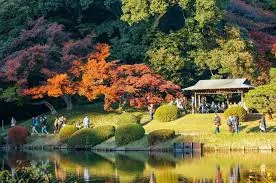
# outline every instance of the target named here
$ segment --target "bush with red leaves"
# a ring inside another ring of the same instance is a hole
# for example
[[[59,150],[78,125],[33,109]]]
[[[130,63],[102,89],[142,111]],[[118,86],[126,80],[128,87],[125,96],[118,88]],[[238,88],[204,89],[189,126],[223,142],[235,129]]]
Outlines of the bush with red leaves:
[[[29,135],[28,130],[27,128],[19,126],[15,126],[15,127],[10,128],[8,132],[8,144],[13,145],[21,145],[26,144],[26,140],[28,135]]]

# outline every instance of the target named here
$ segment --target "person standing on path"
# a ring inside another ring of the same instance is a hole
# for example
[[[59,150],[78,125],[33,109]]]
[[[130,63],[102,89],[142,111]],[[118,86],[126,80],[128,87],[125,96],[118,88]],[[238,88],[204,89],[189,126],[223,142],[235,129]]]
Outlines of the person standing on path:
[[[148,109],[150,117],[150,121],[153,120],[154,114],[154,105],[153,104],[149,104]]]
[[[229,132],[233,133],[234,129],[233,130],[233,125],[234,121],[232,120],[234,120],[232,115],[230,115],[228,119],[228,122],[227,123],[229,127]]]
[[[42,129],[41,132],[43,136],[44,132],[47,136],[49,134],[47,130],[47,117],[45,116],[43,117],[41,117],[41,123]]]
[[[235,130],[237,134],[238,134],[240,130],[239,128],[240,124],[239,117],[238,115],[236,116],[235,117]]]
[[[88,116],[86,116],[83,120],[83,124],[84,128],[89,128],[90,126],[90,122]]]
[[[220,128],[219,128],[221,124],[221,120],[219,116],[216,114],[214,120],[215,130],[214,134],[215,132],[215,134],[220,133]]]
[[[14,127],[16,125],[16,121],[14,117],[12,117],[11,120],[11,127]]]
[[[259,127],[261,132],[266,132],[266,123],[265,114],[263,114],[260,121],[259,122]]]
[[[38,126],[37,117],[35,118],[34,116],[32,119],[32,134],[39,134],[37,130],[36,129],[37,124]]]

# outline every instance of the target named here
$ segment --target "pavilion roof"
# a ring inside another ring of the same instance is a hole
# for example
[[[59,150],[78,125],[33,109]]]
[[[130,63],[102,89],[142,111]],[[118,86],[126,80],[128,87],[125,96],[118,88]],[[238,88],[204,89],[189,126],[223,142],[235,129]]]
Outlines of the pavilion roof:
[[[251,85],[247,79],[243,78],[238,78],[240,79],[224,79],[206,80],[202,80],[198,81],[194,86],[192,86],[182,89],[187,91],[188,90],[192,91],[197,90],[215,90],[240,89],[248,89],[255,88],[255,87]]]

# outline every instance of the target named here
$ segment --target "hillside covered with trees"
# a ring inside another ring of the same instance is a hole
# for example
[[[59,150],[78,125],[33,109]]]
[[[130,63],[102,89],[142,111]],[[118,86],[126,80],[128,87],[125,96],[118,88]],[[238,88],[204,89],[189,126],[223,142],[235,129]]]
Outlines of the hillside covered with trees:
[[[105,101],[108,109],[114,101],[120,103],[123,97],[129,97],[133,105],[140,106],[145,102],[141,97],[154,94],[156,103],[168,99],[174,95],[179,95],[180,88],[195,84],[199,79],[220,78],[234,78],[245,77],[257,86],[269,84],[275,75],[269,74],[272,67],[276,67],[276,5],[274,0],[150,0],[8,0],[0,0],[0,109],[0,119],[7,119],[14,115],[19,119],[30,118],[34,110],[42,112],[49,110],[41,104],[58,108],[67,106],[69,110],[75,105],[83,104],[92,101]],[[149,82],[157,81],[153,86],[160,86],[160,94],[149,88]],[[136,91],[143,91],[142,95],[135,95]],[[92,60],[96,60],[97,65],[88,63]],[[47,87],[53,89],[54,93],[49,93]],[[115,67],[118,73],[111,72]],[[100,44],[106,46],[99,49]],[[127,90],[127,96],[122,91]],[[133,86],[138,82],[139,86]],[[141,75],[137,76],[138,70]]]

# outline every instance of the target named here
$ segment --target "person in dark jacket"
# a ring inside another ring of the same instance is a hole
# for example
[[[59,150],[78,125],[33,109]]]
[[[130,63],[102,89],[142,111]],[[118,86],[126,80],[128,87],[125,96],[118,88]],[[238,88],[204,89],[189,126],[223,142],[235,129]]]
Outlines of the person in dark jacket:
[[[220,117],[216,114],[214,119],[215,131],[214,133],[217,134],[215,133],[220,133],[220,129],[219,128],[221,124],[221,121]]]
[[[43,117],[41,117],[41,124],[42,128],[41,133],[43,134],[46,133],[44,134],[49,134],[47,130],[47,117],[45,116]]]

